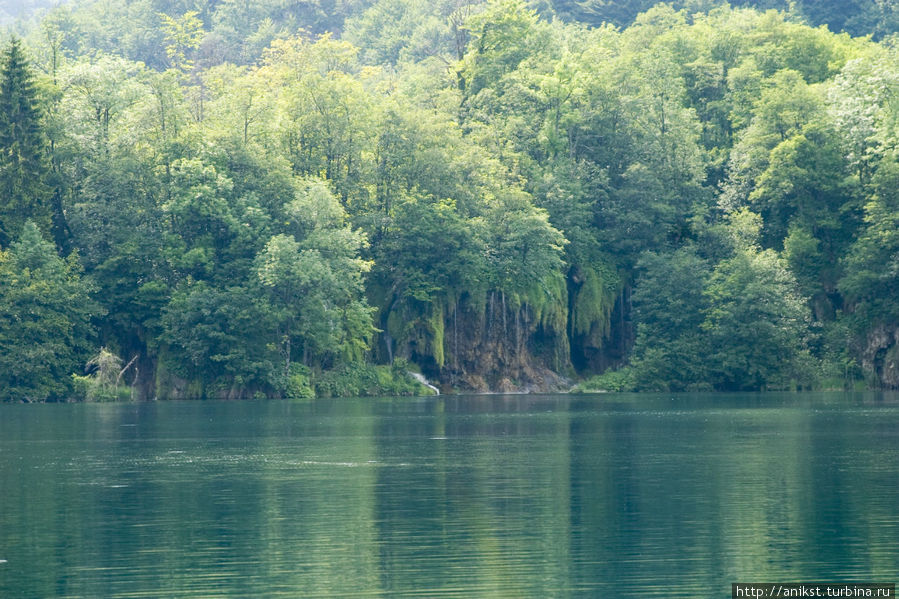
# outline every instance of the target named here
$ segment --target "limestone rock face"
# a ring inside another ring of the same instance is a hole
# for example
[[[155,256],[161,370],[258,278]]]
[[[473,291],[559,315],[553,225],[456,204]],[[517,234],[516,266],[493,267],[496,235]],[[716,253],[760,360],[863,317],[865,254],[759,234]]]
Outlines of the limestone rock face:
[[[886,388],[899,388],[899,327],[889,327],[881,325],[874,329],[868,334],[867,341],[862,353],[862,366],[865,371],[873,374],[879,384]]]

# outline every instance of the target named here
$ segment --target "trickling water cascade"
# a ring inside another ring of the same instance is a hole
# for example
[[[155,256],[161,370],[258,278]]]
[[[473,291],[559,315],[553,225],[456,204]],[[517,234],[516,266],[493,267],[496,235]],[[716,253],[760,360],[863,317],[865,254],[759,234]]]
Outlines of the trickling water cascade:
[[[408,372],[408,374],[418,382],[425,386],[434,391],[436,395],[440,395],[439,389],[435,386],[430,383],[422,374],[414,372]]]

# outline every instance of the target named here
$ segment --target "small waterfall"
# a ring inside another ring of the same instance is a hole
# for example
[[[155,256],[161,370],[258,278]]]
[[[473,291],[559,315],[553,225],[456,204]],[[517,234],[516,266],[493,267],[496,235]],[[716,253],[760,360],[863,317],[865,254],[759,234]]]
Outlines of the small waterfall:
[[[427,387],[435,392],[435,395],[440,395],[439,389],[435,386],[430,383],[422,374],[413,372],[408,372],[409,375],[418,382]]]

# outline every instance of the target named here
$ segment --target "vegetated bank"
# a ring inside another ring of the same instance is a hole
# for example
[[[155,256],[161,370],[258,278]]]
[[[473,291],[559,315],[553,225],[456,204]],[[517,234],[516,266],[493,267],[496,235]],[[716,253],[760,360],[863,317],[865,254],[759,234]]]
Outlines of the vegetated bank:
[[[159,0],[141,4],[114,4],[107,19],[94,19],[99,3],[78,2],[53,8],[5,43],[0,78],[0,387],[3,399],[37,401],[75,397],[241,398],[421,392],[405,372],[416,368],[445,391],[556,390],[601,373],[600,388],[685,390],[899,386],[899,306],[896,93],[899,74],[894,46],[806,25],[797,14],[716,5],[654,6],[625,28],[577,22],[575,12],[517,1],[415,3],[402,0],[350,3],[335,13],[295,13],[211,3],[200,11]]]

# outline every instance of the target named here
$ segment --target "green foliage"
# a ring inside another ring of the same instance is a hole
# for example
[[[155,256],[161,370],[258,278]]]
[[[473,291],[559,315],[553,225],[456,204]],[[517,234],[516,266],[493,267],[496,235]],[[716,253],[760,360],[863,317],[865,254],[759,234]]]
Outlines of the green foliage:
[[[632,391],[636,388],[634,368],[629,367],[624,367],[620,369],[608,371],[600,375],[596,375],[580,382],[572,388],[570,392],[580,394],[606,392],[623,392]]]
[[[322,397],[396,396],[429,395],[433,392],[414,380],[405,370],[403,361],[399,360],[392,365],[348,364],[334,370],[324,372],[315,379],[316,395]]]
[[[812,385],[817,377],[814,364],[807,351],[808,311],[795,279],[774,251],[760,249],[757,244],[761,220],[755,214],[744,211],[735,215],[729,227],[733,241],[733,255],[712,267],[689,246],[669,255],[645,254],[640,264],[643,274],[634,296],[635,310],[639,323],[633,363],[634,388],[641,390],[695,390],[713,387],[720,390],[786,388],[797,384]]]
[[[396,64],[403,58],[419,59],[436,54],[450,54],[452,38],[449,24],[442,14],[450,3],[445,1],[424,3],[411,0],[381,0],[374,3],[364,12],[351,18],[347,21],[343,37],[363,50],[366,61],[370,64]]]
[[[882,161],[873,180],[874,193],[865,208],[864,229],[845,257],[845,274],[839,282],[840,289],[855,306],[856,323],[865,328],[899,321],[899,305],[895,300],[899,293],[899,220],[899,163],[891,156]]]
[[[635,313],[638,323],[631,378],[634,388],[642,390],[665,390],[680,391],[695,388],[708,380],[707,362],[709,353],[708,340],[700,330],[709,306],[708,298],[704,292],[710,272],[710,266],[691,246],[670,254],[644,254],[639,263],[641,275],[633,297]]]
[[[123,375],[133,362],[125,365],[121,359],[103,346],[98,353],[86,363],[87,369],[95,369],[92,374],[84,376],[72,374],[73,391],[75,396],[90,401],[123,401],[133,399],[132,390],[122,379]]]
[[[788,139],[780,143],[770,152],[768,167],[757,180],[755,189],[749,196],[750,203],[759,207],[767,224],[766,236],[775,244],[786,237],[784,225],[789,224],[815,230],[816,236],[826,248],[826,258],[832,262],[843,250],[858,224],[854,214],[854,190],[847,182],[848,169],[834,130],[816,123],[808,125]],[[835,282],[836,275],[831,275],[830,280]]]
[[[0,398],[5,401],[41,401],[66,399],[71,391],[72,374],[81,371],[93,346],[94,330],[90,320],[101,315],[99,307],[90,299],[91,286],[81,277],[81,269],[74,254],[67,261],[58,257],[52,244],[44,240],[37,226],[30,220],[24,224],[21,236],[5,251],[0,253]]]
[[[515,292],[521,292],[528,288],[533,281],[541,281],[560,271],[563,265],[562,252],[566,241],[563,235],[549,224],[548,215],[542,211],[531,206],[528,197],[521,195],[508,195],[500,198],[490,209],[488,216],[489,223],[487,252],[489,264],[498,288]]]
[[[177,18],[160,13],[160,18],[164,35],[165,50],[171,67],[183,71],[188,71],[193,65],[193,61],[187,56],[199,48],[203,35],[203,23],[197,17],[199,11],[189,11]]]
[[[563,334],[568,319],[567,302],[567,292],[565,279],[560,272],[551,272],[541,279],[535,279],[532,286],[519,295],[517,299],[532,311],[535,321],[541,325],[545,331]]]
[[[273,329],[272,317],[267,305],[258,299],[255,290],[244,287],[216,288],[202,282],[191,284],[183,284],[175,293],[163,313],[161,321],[164,332],[158,340],[166,345],[163,359],[167,371],[197,385],[194,395],[198,397],[225,397],[240,396],[251,390],[274,391],[281,389],[286,382],[280,377],[276,368],[277,352],[259,332]],[[172,391],[164,388],[157,391],[165,398]]]
[[[803,370],[806,360],[805,334],[809,317],[804,298],[799,295],[795,279],[777,255],[771,249],[760,251],[750,247],[737,250],[734,256],[716,266],[704,291],[709,304],[701,328],[707,334],[711,353],[707,364],[711,381],[716,388],[729,390],[786,387],[791,380],[804,377]]]
[[[345,226],[343,210],[321,182],[309,181],[288,209],[296,228],[306,233],[301,242],[290,235],[283,234],[272,237],[256,259],[255,271],[262,289],[266,294],[278,325],[278,333],[288,370],[294,345],[301,347],[306,365],[361,360],[370,343],[373,330],[370,319],[371,311],[363,297],[363,276],[370,268],[370,264],[358,256],[365,243],[364,235]]]
[[[486,87],[496,82],[505,75],[515,70],[528,55],[546,41],[541,32],[546,29],[538,21],[536,13],[528,9],[523,0],[491,0],[484,11],[469,17],[464,26],[471,31],[471,40],[469,44],[469,51],[463,59],[459,70],[460,86],[466,97],[473,97]]]
[[[0,246],[9,247],[28,218],[85,266],[86,275],[58,279],[96,283],[99,344],[134,364],[121,379],[140,397],[304,397],[310,394],[412,393],[398,367],[374,366],[408,360],[442,385],[478,387],[547,381],[546,369],[586,376],[608,370],[603,387],[665,390],[774,388],[867,376],[888,385],[899,327],[895,257],[899,70],[891,46],[811,27],[826,15],[805,1],[782,13],[693,0],[651,7],[632,2],[406,1],[172,3],[155,1],[88,3],[55,7],[26,38],[43,78],[32,74],[18,40],[6,47],[0,80]],[[107,367],[80,379],[63,351],[62,384],[30,393],[34,399],[63,396],[73,379],[84,394],[108,395]],[[860,2],[851,9],[828,3],[832,22],[849,29],[867,21],[878,35],[891,10],[876,16]],[[13,249],[3,255],[11,290],[27,286],[12,265]],[[11,324],[33,310],[25,299],[11,308]],[[56,343],[84,348],[80,343],[63,328]],[[48,313],[38,328],[60,319]],[[95,350],[78,349],[82,363]]]
[[[8,246],[12,239],[19,235],[25,222],[31,220],[45,233],[50,233],[52,217],[50,202],[52,192],[48,184],[49,167],[47,142],[42,123],[42,109],[34,79],[19,40],[13,37],[0,57],[0,246]]]
[[[312,371],[307,367],[297,364],[292,364],[284,392],[284,397],[291,399],[309,398],[314,397],[315,393],[312,383]]]

